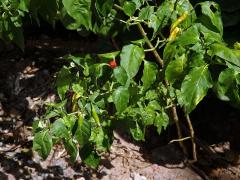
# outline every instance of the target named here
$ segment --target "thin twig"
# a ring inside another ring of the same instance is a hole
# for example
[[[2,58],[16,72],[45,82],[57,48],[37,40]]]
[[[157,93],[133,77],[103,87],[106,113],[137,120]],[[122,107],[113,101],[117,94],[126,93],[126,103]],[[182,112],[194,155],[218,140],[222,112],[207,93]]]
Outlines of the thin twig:
[[[175,139],[170,141],[169,144],[171,143],[183,141],[190,139],[192,138],[190,137],[184,137],[186,138],[179,139]]]

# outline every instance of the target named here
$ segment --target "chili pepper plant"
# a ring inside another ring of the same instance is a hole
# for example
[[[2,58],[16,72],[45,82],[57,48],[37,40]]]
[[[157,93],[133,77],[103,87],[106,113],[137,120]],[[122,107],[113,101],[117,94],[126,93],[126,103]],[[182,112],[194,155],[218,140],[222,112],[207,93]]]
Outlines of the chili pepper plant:
[[[135,140],[144,141],[146,129],[150,126],[155,126],[159,134],[172,124],[176,126],[179,143],[184,153],[189,153],[184,144],[184,139],[190,139],[192,144],[192,160],[197,161],[196,145],[194,138],[194,131],[189,115],[209,93],[238,108],[240,104],[240,55],[239,44],[227,45],[223,38],[223,26],[221,18],[221,11],[219,5],[210,1],[201,2],[193,6],[188,0],[166,0],[162,1],[138,0],[51,0],[47,1],[29,0],[23,0],[17,1],[5,0],[0,2],[0,11],[2,15],[0,19],[0,38],[14,41],[24,50],[24,45],[22,35],[21,23],[24,16],[29,16],[38,22],[40,17],[54,26],[58,20],[69,30],[75,30],[81,33],[89,32],[114,39],[123,36],[124,32],[134,36],[138,34],[140,38],[132,39],[117,45],[121,48],[102,54],[87,54],[80,56],[68,55],[64,57],[66,63],[58,73],[56,81],[56,87],[59,98],[59,102],[46,104],[46,113],[34,121],[33,127],[34,131],[33,149],[38,152],[43,159],[47,158],[54,144],[62,143],[73,162],[80,156],[81,160],[90,167],[97,168],[102,154],[109,151],[113,140],[113,129],[122,124],[127,124],[127,129]],[[182,135],[182,124],[187,124],[189,138]],[[182,120],[178,117],[179,110],[186,116]]]

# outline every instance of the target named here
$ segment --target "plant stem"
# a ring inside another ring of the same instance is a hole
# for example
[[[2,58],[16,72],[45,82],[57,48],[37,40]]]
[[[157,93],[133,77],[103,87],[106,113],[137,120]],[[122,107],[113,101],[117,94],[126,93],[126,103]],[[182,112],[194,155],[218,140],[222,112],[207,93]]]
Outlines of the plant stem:
[[[196,162],[197,160],[196,145],[195,140],[193,139],[195,139],[193,126],[192,125],[191,120],[188,113],[185,112],[187,111],[184,111],[188,126],[189,130],[190,130],[190,134],[192,145],[192,152],[193,158],[192,163]]]
[[[160,65],[162,69],[164,67],[164,63],[162,59],[155,48],[154,47],[153,45],[147,36],[146,33],[143,28],[141,24],[139,22],[137,25],[139,30],[141,34],[145,40],[150,49],[153,49],[153,54]]]
[[[141,34],[145,40],[147,44],[150,49],[153,49],[153,54],[155,57],[158,63],[160,64],[161,68],[164,68],[164,62],[162,58],[160,56],[156,49],[155,50],[153,45],[147,36],[147,35],[142,26],[139,22],[137,25],[139,30]],[[180,127],[179,118],[177,112],[176,105],[174,104],[172,99],[171,99],[173,106],[171,107],[171,111],[173,118],[174,121],[176,125],[178,137],[178,139],[183,139],[182,132]],[[179,141],[179,144],[182,149],[184,154],[187,154],[187,150],[182,141]],[[168,91],[169,93],[169,83],[165,78],[164,80],[164,84]]]

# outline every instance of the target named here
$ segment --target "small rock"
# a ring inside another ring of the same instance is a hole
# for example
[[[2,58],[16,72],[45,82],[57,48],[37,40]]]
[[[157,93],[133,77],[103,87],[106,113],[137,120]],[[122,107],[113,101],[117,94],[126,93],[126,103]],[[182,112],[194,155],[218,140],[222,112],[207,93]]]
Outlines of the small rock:
[[[133,180],[146,180],[148,179],[144,176],[141,176],[141,175],[137,173],[133,173],[132,178],[133,176]]]

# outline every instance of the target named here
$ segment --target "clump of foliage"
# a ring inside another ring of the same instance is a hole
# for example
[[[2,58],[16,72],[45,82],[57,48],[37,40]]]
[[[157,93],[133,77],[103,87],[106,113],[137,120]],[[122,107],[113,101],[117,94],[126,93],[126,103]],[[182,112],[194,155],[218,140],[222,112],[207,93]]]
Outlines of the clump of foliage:
[[[69,29],[84,32],[88,31],[103,35],[116,36],[120,30],[125,29],[136,35],[136,29],[130,28],[135,25],[142,38],[129,41],[120,51],[110,52],[96,56],[87,55],[83,56],[66,56],[67,65],[62,68],[58,75],[56,84],[60,102],[47,105],[47,113],[34,123],[35,137],[33,143],[34,148],[45,160],[54,145],[62,141],[73,162],[79,154],[83,162],[94,168],[99,164],[101,153],[109,151],[113,138],[113,130],[116,124],[127,124],[130,132],[135,140],[144,140],[146,128],[150,126],[155,126],[159,134],[172,122],[176,124],[179,139],[183,139],[180,121],[176,109],[180,108],[184,112],[187,122],[193,147],[193,159],[196,160],[196,146],[194,140],[194,133],[189,115],[210,91],[214,92],[217,97],[224,101],[227,101],[238,108],[240,104],[240,52],[238,43],[231,49],[223,40],[223,28],[220,9],[216,3],[208,1],[199,3],[193,7],[188,0],[165,0],[159,4],[155,1],[141,0],[96,0],[92,1],[78,0],[55,0],[47,1],[27,0],[19,1],[18,9],[23,2],[29,10],[23,9],[36,19],[40,16],[53,25],[58,19]],[[185,154],[187,151],[181,140],[180,144]]]

